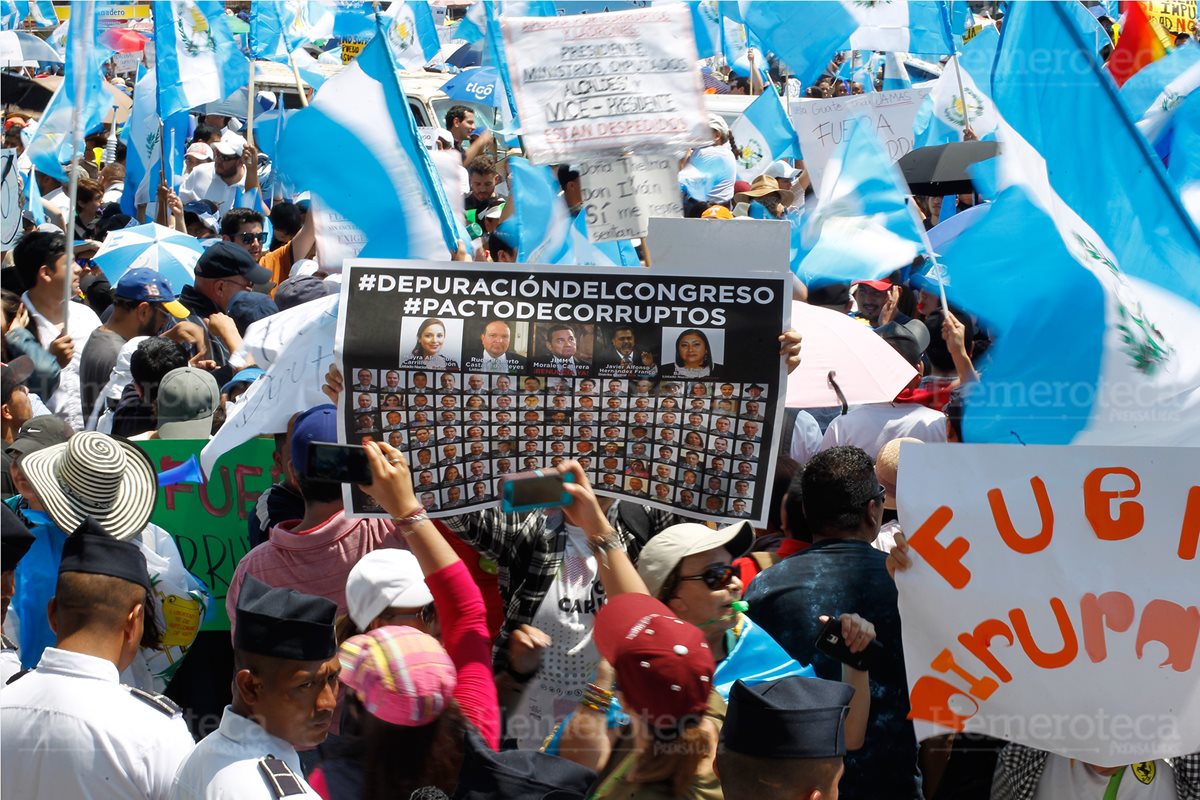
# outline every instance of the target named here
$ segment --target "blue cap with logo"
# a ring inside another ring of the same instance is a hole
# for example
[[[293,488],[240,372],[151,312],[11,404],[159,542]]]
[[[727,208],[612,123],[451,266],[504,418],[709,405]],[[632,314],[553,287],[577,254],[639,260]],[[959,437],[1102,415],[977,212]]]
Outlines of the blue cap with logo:
[[[155,270],[148,268],[135,268],[127,271],[118,281],[114,290],[114,298],[139,302],[147,302],[159,304],[173,317],[180,319],[188,317],[190,313],[186,307],[179,302],[168,279]]]

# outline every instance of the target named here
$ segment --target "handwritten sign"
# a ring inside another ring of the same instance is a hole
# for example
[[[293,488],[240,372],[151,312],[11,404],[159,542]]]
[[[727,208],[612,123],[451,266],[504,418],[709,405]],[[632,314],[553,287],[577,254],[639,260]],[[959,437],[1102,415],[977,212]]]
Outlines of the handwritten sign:
[[[362,51],[367,43],[365,40],[346,39],[341,42],[340,49],[342,64],[348,64],[356,58]]]
[[[1200,747],[1200,675],[1197,547],[1200,540],[1200,483],[1195,467],[1199,453],[1193,448],[965,445],[908,445],[901,449],[898,494],[899,517],[912,549],[914,567],[897,575],[911,711],[919,736],[948,730],[978,732],[1107,767],[1183,755]]]
[[[366,234],[345,217],[318,198],[313,198],[311,210],[320,263],[324,272],[340,272],[344,261],[357,257],[367,242]]]
[[[17,152],[13,147],[0,150],[0,202],[0,250],[9,250],[20,240],[22,211],[18,187]]]
[[[515,99],[524,130],[523,141],[533,163],[558,163],[588,156],[621,154],[631,149],[680,151],[709,141],[701,75],[696,67],[697,55],[688,8],[682,4],[613,13],[542,18],[514,17],[501,19]]]
[[[892,161],[897,161],[913,149],[913,122],[921,102],[930,91],[930,87],[915,88],[827,99],[801,99],[792,103],[791,112],[792,122],[799,136],[805,164],[815,189],[819,190],[820,182],[826,164],[837,146],[847,138],[855,125],[867,124],[885,146]]]
[[[136,72],[139,65],[142,61],[143,52],[139,51],[125,53],[117,53],[113,58],[113,72],[119,74],[124,74]]]
[[[682,217],[682,206],[678,183],[678,159],[671,154],[656,156],[630,156],[602,161],[585,162],[579,166],[584,205],[590,241],[613,241],[645,237],[651,217]]]
[[[1190,33],[1194,35],[1198,32],[1197,23],[1197,0],[1152,0],[1146,3],[1146,9],[1151,19],[1157,22],[1163,29],[1172,34],[1179,33]]]
[[[206,584],[212,595],[212,612],[201,629],[228,631],[230,627],[224,601],[236,564],[249,551],[248,520],[261,493],[280,478],[273,471],[273,439],[255,438],[228,452],[218,460],[207,484],[182,483],[161,487],[151,521],[169,532],[175,540],[187,570]],[[203,440],[151,440],[135,442],[150,458],[157,473],[176,467],[199,454],[207,442]]]

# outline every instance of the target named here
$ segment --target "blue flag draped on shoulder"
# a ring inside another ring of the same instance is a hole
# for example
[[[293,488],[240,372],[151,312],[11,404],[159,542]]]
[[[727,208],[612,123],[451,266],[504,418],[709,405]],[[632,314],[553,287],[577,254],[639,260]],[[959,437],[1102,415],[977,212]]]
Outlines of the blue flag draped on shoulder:
[[[64,78],[43,113],[26,153],[37,170],[65,182],[68,177],[62,165],[71,160],[73,150],[84,156],[84,137],[102,127],[104,115],[108,112],[110,95],[105,87],[103,76],[103,65],[113,52],[99,44],[98,23],[100,10],[110,4],[76,0],[71,4]],[[77,96],[77,84],[82,79],[83,96],[78,100],[82,106],[80,139],[72,141],[72,116]]]
[[[1125,275],[1168,288],[1194,303],[1200,303],[1200,272],[1196,268],[1200,245],[1200,232],[1188,217],[1156,154],[1138,131],[1109,76],[1103,75],[1078,29],[1058,3],[1018,3],[1011,6],[1001,36],[990,93],[1004,120],[1037,154],[1023,159],[1001,158],[1000,187],[1027,181],[1032,173],[1050,185],[1063,206],[1109,243],[1116,264]],[[1049,51],[1059,69],[1029,69],[1028,53]],[[1003,153],[1013,152],[1002,131],[996,133]],[[1079,131],[1088,131],[1089,147],[1080,147]],[[1047,206],[1053,216],[1062,217],[1063,209]]]
[[[789,2],[785,0],[741,0],[742,20],[746,27],[762,44],[764,49],[775,53],[788,67],[793,75],[805,86],[813,84],[858,25],[842,3],[832,0],[815,0],[803,2]]]
[[[223,3],[218,0],[171,0],[153,4],[155,54],[158,78],[159,114],[165,118],[179,111],[189,110],[201,104],[223,99],[248,84],[248,63],[234,41]]]
[[[384,36],[376,36],[355,60],[327,82],[309,107],[296,113],[285,128],[278,152],[282,170],[303,182],[296,188],[309,190],[362,231],[369,238],[362,257],[446,259],[455,248],[460,235],[428,151],[422,146],[409,105],[395,74],[396,69]],[[336,158],[321,157],[334,152]]]
[[[880,278],[912,262],[920,250],[923,239],[920,223],[908,202],[908,190],[899,171],[868,124],[854,124],[847,138],[832,155],[826,167],[815,210],[806,221],[802,245],[808,251],[799,265],[799,277],[807,284],[816,284]]]
[[[731,127],[732,134],[738,150],[738,179],[750,181],[762,174],[773,161],[788,158],[800,158],[800,148],[797,135],[773,84],[767,83],[767,89],[753,101]]]

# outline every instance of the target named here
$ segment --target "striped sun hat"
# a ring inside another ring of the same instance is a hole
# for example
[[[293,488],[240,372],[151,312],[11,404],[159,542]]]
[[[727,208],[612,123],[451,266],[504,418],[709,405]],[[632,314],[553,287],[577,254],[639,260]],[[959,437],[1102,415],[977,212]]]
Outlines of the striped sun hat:
[[[146,526],[154,509],[157,493],[156,474],[148,457],[132,443],[97,432],[80,432],[70,437],[67,442],[42,449],[21,458],[20,468],[33,487],[44,508],[56,525],[64,531],[74,531],[90,515],[114,538],[125,541],[135,538]]]
[[[406,626],[387,626],[352,637],[342,644],[339,653],[341,666],[340,679],[346,686],[355,691],[369,713],[386,722],[405,727],[420,727],[436,720],[451,701],[457,682],[456,668],[439,642],[431,636]]]

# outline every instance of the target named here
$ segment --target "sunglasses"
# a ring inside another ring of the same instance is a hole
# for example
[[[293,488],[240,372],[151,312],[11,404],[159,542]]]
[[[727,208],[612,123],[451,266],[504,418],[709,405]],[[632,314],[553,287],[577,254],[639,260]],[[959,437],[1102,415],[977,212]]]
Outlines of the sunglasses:
[[[727,586],[736,572],[732,565],[714,565],[709,567],[700,574],[692,576],[681,576],[678,580],[683,581],[701,580],[711,590],[717,590]]]
[[[242,232],[238,234],[239,239],[242,244],[248,245],[256,241],[261,245],[266,243],[268,239],[268,234],[265,232],[256,233],[248,232]]]
[[[411,619],[417,619],[427,628],[437,622],[437,614],[434,604],[430,603],[418,609],[414,612],[408,610],[389,608],[378,616],[385,624],[400,624],[396,620]]]
[[[242,157],[235,155],[226,155],[218,153],[214,156],[217,161],[240,161]]]

